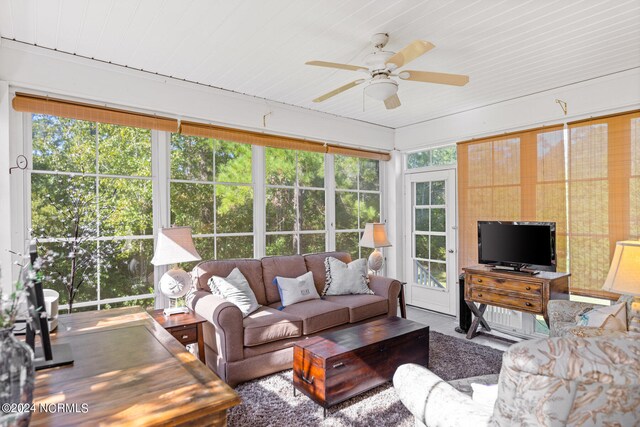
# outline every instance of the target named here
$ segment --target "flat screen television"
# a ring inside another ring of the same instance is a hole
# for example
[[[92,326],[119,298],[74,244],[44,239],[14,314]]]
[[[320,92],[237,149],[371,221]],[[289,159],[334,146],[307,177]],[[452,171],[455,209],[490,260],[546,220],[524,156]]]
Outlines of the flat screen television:
[[[497,221],[478,221],[478,251],[479,263],[500,266],[509,267],[516,271],[528,268],[538,270],[555,271],[556,263],[556,222],[519,222]]]

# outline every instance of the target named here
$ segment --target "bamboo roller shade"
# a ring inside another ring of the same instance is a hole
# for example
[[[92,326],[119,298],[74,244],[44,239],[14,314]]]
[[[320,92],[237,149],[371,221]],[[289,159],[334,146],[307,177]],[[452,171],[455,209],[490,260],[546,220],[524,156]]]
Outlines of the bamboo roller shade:
[[[254,145],[278,148],[308,151],[322,153],[338,154],[357,157],[386,161],[390,160],[390,155],[386,153],[357,149],[347,148],[319,142],[310,141],[294,138],[230,128],[214,125],[183,121],[181,122],[180,133],[186,135],[226,140]]]
[[[16,111],[50,115],[104,123],[174,132],[178,131],[178,121],[174,119],[93,105],[27,94],[17,93],[12,102],[13,107]]]
[[[17,93],[12,102],[13,108],[17,111],[51,115],[89,121],[160,130],[194,136],[214,138],[255,145],[306,151],[337,154],[386,161],[390,160],[390,154],[382,152],[349,148],[300,139],[242,130],[200,123],[184,121],[178,127],[178,121],[174,119],[100,106],[22,93]]]
[[[459,261],[460,268],[477,263],[477,220],[529,221],[556,221],[556,237],[558,270],[571,272],[571,293],[581,295],[612,299],[617,299],[619,295],[600,290],[609,269],[616,241],[640,238],[640,111],[622,114],[573,122],[568,125],[568,140],[565,146],[562,126],[552,126],[462,142],[457,145],[458,157],[458,189],[460,242]]]

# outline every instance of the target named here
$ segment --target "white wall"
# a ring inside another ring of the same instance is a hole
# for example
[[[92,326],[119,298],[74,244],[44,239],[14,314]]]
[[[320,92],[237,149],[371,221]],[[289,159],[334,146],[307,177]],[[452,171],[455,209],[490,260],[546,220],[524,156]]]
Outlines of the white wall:
[[[453,143],[465,140],[546,125],[558,124],[568,121],[640,108],[640,69],[635,69],[591,80],[481,108],[444,117],[397,129],[395,139],[395,148],[404,151],[413,151],[428,147]],[[560,99],[568,103],[568,113],[566,117],[555,99]]]
[[[1,39],[0,50],[0,81],[7,81],[12,87],[30,89],[48,94],[82,99],[122,107],[149,111],[184,119],[189,118],[234,127],[299,137],[348,146],[388,150],[393,149],[394,133],[393,129],[274,102],[270,102],[250,96],[212,88],[117,66]],[[263,125],[263,115],[271,113],[266,119],[266,129]]]
[[[10,117],[10,97],[8,83],[0,81],[0,275],[0,285],[3,292],[9,292],[12,274],[12,257],[10,253],[7,249],[11,246],[11,190],[11,183],[9,171],[10,166],[13,166],[11,157],[9,125]]]

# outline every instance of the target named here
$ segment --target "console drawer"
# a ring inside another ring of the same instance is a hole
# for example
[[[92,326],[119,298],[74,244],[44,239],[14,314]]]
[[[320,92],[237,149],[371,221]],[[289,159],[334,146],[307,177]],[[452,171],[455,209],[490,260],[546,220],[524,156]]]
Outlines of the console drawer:
[[[533,295],[541,295],[542,289],[542,285],[539,283],[533,283],[503,278],[498,278],[479,275],[471,275],[471,279],[470,286],[480,286],[525,293]]]
[[[481,303],[509,308],[536,314],[543,314],[543,307],[541,295],[537,297],[533,294],[530,294],[505,291],[477,286],[470,287],[470,296],[473,301]]]

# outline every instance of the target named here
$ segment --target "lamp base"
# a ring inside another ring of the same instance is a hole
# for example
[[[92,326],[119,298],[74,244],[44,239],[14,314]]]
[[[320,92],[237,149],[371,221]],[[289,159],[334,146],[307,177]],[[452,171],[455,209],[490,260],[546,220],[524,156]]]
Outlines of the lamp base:
[[[379,270],[383,267],[384,258],[381,252],[376,248],[374,248],[374,250],[370,255],[368,259],[368,265],[371,270],[377,275]]]
[[[172,316],[170,315],[189,313],[189,309],[188,308],[183,306],[183,307],[164,308],[163,313],[166,316]]]

